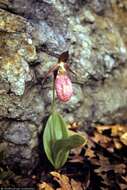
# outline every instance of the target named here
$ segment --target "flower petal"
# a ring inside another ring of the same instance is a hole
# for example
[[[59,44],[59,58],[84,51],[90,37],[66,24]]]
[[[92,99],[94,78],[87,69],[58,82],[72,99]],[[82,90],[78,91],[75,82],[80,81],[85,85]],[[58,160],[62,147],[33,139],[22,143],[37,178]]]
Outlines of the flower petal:
[[[70,99],[73,94],[72,83],[69,77],[65,74],[58,74],[55,81],[55,87],[57,95],[59,99],[60,100],[64,102],[69,101],[67,100],[71,100]]]

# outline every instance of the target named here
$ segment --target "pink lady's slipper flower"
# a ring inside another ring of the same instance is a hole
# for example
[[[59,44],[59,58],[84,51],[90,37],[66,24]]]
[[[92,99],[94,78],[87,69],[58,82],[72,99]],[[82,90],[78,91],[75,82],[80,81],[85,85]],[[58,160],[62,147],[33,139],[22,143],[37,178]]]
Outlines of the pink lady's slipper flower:
[[[55,83],[55,88],[57,95],[59,99],[60,100],[64,102],[65,102],[69,100],[70,100],[70,99],[73,94],[72,83],[70,79],[67,74],[67,66],[66,62],[68,58],[69,54],[68,55],[68,50],[67,52],[63,52],[60,56],[57,64],[56,64],[50,69],[49,70],[43,81],[43,84],[45,80],[49,74],[53,72],[54,73]],[[57,71],[57,73],[55,76],[55,72]]]
[[[64,74],[59,74],[56,76],[55,85],[56,92],[59,99],[60,100],[63,102],[65,102],[69,100],[70,100],[70,99],[73,94],[72,83],[70,79],[67,75],[66,73]]]

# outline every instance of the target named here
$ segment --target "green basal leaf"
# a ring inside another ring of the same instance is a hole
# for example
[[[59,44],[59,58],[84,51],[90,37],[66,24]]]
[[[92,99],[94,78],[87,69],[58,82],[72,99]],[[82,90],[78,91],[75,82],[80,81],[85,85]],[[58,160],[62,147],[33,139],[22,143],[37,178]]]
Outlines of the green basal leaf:
[[[66,126],[67,126],[60,114],[59,114],[55,112],[53,112],[50,116],[47,122],[46,126],[44,130],[43,139],[44,149],[47,157],[54,167],[55,167],[55,161],[53,151],[54,151],[52,147],[53,147],[53,146],[56,142],[58,140],[63,139],[68,137],[68,131]],[[67,152],[66,154],[66,158],[68,156]]]
[[[67,160],[68,154],[68,153],[71,149],[76,148],[86,143],[86,139],[80,135],[76,134],[71,136],[70,136],[64,139],[58,140],[57,140],[53,146],[53,155],[55,162],[55,168],[57,169],[63,166]]]
[[[74,135],[68,137],[64,139],[58,140],[56,142],[53,147],[54,149],[54,154],[58,152],[62,149],[63,151],[63,149],[68,150],[72,150],[70,149],[76,148],[84,144],[85,144],[86,140],[85,138],[78,134],[74,134]]]
[[[62,167],[66,162],[68,158],[69,152],[69,151],[64,150],[66,149],[62,149],[60,150],[55,154],[54,152],[54,165],[55,169],[58,169]]]

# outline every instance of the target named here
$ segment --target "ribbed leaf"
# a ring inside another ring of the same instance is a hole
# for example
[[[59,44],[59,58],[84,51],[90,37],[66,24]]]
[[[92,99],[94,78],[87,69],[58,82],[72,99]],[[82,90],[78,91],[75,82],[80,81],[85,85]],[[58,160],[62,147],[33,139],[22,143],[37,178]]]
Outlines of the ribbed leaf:
[[[49,118],[46,125],[43,136],[43,141],[45,153],[46,153],[47,157],[54,167],[55,167],[55,160],[53,152],[54,152],[53,147],[53,146],[56,142],[58,140],[63,139],[68,137],[68,133],[67,129],[66,124],[63,119],[58,113],[55,112],[51,114]],[[68,155],[69,154],[66,154],[66,158]]]
[[[71,149],[76,148],[86,143],[86,139],[80,135],[76,134],[71,136],[70,136],[64,139],[58,140],[56,142],[53,146],[53,156],[55,161],[54,165],[55,163],[55,168],[57,168],[57,169],[63,166],[67,160],[68,154],[68,153]]]

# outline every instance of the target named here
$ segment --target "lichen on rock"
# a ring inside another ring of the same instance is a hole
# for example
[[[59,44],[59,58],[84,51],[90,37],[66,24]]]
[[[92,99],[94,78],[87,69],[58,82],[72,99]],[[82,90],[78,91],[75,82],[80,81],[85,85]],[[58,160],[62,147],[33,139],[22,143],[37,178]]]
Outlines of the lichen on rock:
[[[22,19],[19,17],[12,14],[5,12],[7,11],[2,11],[2,13],[0,16],[1,20],[0,21],[0,30],[1,28],[0,37],[0,42],[1,40],[0,47],[0,69],[1,67],[0,73],[1,79],[8,82],[10,85],[10,90],[16,94],[17,95],[21,95],[24,93],[25,87],[25,82],[31,80],[30,68],[29,67],[28,62],[34,61],[36,58],[36,52],[35,47],[32,43],[32,40],[28,34],[24,33],[24,28],[26,27],[26,23],[24,19]],[[16,22],[15,26],[18,27],[12,29],[11,25],[14,27],[15,20]],[[17,33],[17,32],[21,32],[22,33]],[[18,25],[18,24],[22,26],[18,26]]]
[[[0,10],[0,30],[7,32],[13,32],[11,33],[16,32],[22,32],[26,30],[27,22],[23,18],[19,16],[15,16],[14,14],[10,14],[10,13],[1,9]]]

